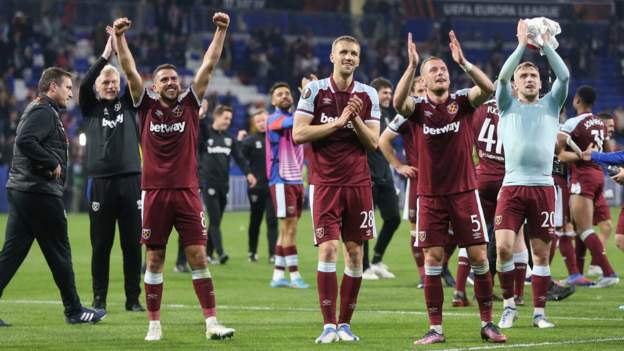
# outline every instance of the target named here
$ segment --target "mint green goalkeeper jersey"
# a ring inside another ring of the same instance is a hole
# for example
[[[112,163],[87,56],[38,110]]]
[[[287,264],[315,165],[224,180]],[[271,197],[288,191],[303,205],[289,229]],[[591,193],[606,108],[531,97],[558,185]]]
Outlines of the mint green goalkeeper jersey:
[[[544,186],[553,185],[552,171],[553,159],[559,126],[559,112],[564,103],[567,96],[569,76],[569,72],[564,62],[552,47],[546,43],[543,50],[557,78],[552,87],[551,91],[540,99],[532,103],[524,103],[513,97],[510,81],[515,69],[519,64],[526,45],[519,45],[502,67],[499,77],[496,95],[496,100],[500,115],[499,126],[499,137],[502,142],[505,153],[505,174],[502,186]]]

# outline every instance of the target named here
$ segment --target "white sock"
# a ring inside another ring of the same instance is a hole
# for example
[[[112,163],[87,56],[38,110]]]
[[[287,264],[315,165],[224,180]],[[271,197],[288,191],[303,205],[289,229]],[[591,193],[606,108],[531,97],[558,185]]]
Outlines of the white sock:
[[[438,333],[439,334],[443,334],[443,330],[442,325],[432,325],[431,324],[430,329],[432,329]]]
[[[207,327],[217,324],[217,320],[215,316],[212,316],[207,318],[206,317],[205,322]]]
[[[300,279],[301,277],[300,273],[298,272],[300,271],[293,271],[295,272],[290,272],[290,277],[291,281],[293,280]]]
[[[160,326],[160,321],[158,320],[151,320],[150,319],[149,324],[150,327],[158,325],[156,326]]]
[[[285,271],[280,269],[274,269],[273,273],[273,277],[272,279],[273,281],[277,281],[281,279],[284,279],[285,275]]]
[[[516,306],[515,301],[513,297],[506,299],[503,301],[504,305],[504,307],[510,307],[514,309],[516,309]]]
[[[545,316],[545,309],[543,308],[534,308],[534,312],[533,315],[534,317],[539,315],[544,316]]]

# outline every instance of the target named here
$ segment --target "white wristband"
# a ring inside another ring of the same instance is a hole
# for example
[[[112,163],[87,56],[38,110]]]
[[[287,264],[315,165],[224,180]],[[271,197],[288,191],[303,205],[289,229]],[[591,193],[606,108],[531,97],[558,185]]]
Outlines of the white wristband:
[[[460,66],[466,73],[470,72],[473,68],[473,64],[469,63],[471,62],[466,61],[465,64]]]

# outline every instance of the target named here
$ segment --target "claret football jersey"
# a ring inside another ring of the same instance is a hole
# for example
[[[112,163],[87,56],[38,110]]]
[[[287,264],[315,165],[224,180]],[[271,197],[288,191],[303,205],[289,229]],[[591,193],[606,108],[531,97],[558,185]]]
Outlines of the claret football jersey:
[[[585,113],[573,118],[568,119],[561,128],[561,132],[570,136],[574,142],[578,145],[581,150],[585,150],[588,146],[592,144],[602,151],[607,133],[607,129],[605,123],[599,118],[591,113]],[[578,161],[571,166],[572,173],[587,171],[594,171],[597,175],[602,176],[602,169],[599,164],[589,161]]]
[[[498,136],[498,131],[499,115],[495,100],[493,99],[484,103],[476,109],[473,114],[472,123],[473,134],[475,138],[475,143],[479,159],[479,163],[476,170],[478,176],[484,175],[488,175],[504,177],[505,171],[504,151],[502,143]]]
[[[426,196],[439,196],[463,192],[477,188],[475,168],[472,159],[473,135],[471,125],[471,120],[474,109],[470,103],[468,96],[469,88],[449,94],[448,100],[440,104],[435,104],[426,97],[413,97],[416,109],[408,119],[421,126],[415,129],[418,134],[416,138],[419,153],[418,168],[419,172],[418,183],[418,194]]]
[[[365,147],[358,139],[353,125],[350,121],[347,125],[322,139],[312,142],[308,160],[310,169],[310,183],[317,185],[342,186],[365,186],[371,183]],[[297,107],[297,113],[312,117],[311,125],[319,125],[333,122],[340,117],[350,98],[355,95],[362,99],[364,106],[360,116],[365,124],[379,123],[380,111],[377,92],[370,86],[355,81],[344,91],[339,91],[331,77],[324,79],[310,82],[303,91]]]
[[[197,160],[197,145],[199,120],[198,115],[201,102],[190,86],[179,95],[176,104],[172,107],[165,106],[160,102],[157,94],[145,89],[138,103],[140,135],[143,158],[142,189],[185,188],[199,188]]]

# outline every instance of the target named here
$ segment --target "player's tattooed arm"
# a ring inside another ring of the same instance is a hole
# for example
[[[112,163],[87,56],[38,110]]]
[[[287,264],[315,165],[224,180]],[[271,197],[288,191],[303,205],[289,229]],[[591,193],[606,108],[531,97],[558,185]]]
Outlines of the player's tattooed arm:
[[[412,82],[416,73],[419,61],[419,56],[416,49],[416,46],[412,39],[412,33],[408,33],[407,45],[408,65],[404,73],[397,84],[393,101],[394,109],[400,114],[404,116],[411,116],[415,109],[415,105],[413,99],[409,98]]]
[[[495,87],[493,83],[485,73],[466,59],[464,55],[460,43],[452,29],[449,33],[450,42],[449,45],[453,59],[470,77],[476,85],[470,89],[468,96],[470,102],[473,107],[477,107],[490,98],[495,89]]]
[[[416,168],[402,163],[394,153],[394,150],[392,146],[392,141],[396,138],[396,134],[392,133],[387,129],[381,133],[379,140],[379,148],[384,156],[388,161],[391,166],[400,174],[405,177],[412,177],[416,176]]]
[[[207,50],[203,58],[203,62],[197,72],[192,84],[193,89],[197,97],[203,97],[207,88],[213,72],[220,58],[223,48],[227,29],[229,25],[230,19],[228,15],[221,12],[216,12],[213,17],[213,22],[217,27],[210,45]]]
[[[567,133],[559,132],[557,136],[556,153],[557,156],[560,161],[566,163],[571,163],[581,160],[578,154],[574,152],[566,150],[567,146],[567,139],[569,136]]]
[[[106,28],[112,36],[112,45],[116,48],[119,62],[128,82],[130,92],[133,103],[137,104],[139,101],[143,92],[143,82],[142,78],[138,72],[134,59],[130,51],[124,34],[131,27],[131,21],[127,18],[119,18],[114,21],[112,28]]]
[[[209,103],[207,99],[205,97],[202,101],[198,114],[200,119],[204,119],[205,118],[209,107]]]

